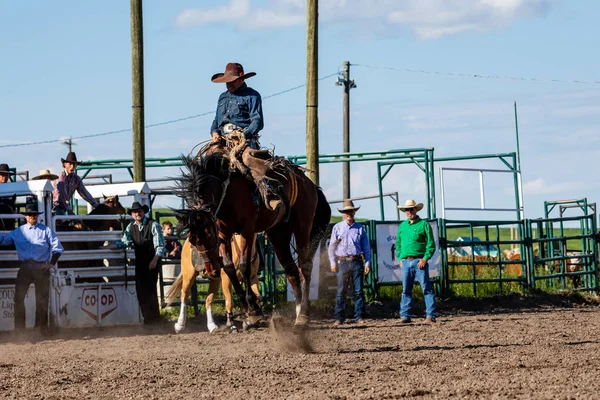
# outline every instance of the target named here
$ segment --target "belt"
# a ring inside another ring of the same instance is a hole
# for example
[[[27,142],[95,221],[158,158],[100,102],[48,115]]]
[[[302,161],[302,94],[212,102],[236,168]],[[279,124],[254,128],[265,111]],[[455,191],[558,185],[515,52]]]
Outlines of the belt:
[[[336,257],[338,261],[349,262],[362,260],[362,257],[359,255],[355,256],[350,256],[344,257],[340,256]]]
[[[406,259],[410,261],[417,259],[420,259],[424,257],[421,256],[417,256],[415,257],[411,256],[407,256]]]

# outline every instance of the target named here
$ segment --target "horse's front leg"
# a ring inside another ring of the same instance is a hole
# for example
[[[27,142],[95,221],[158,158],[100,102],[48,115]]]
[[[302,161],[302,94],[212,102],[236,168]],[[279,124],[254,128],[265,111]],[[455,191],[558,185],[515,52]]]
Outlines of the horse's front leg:
[[[206,308],[207,324],[208,329],[211,333],[218,329],[218,325],[214,321],[212,313],[212,307],[214,300],[214,298],[218,292],[221,281],[218,277],[210,278],[209,283],[208,294],[205,301]]]
[[[246,300],[245,294],[240,282],[237,276],[237,273],[231,255],[231,242],[227,240],[227,243],[221,245],[221,254],[223,261],[223,270],[229,278],[237,296],[241,306],[244,311],[248,311],[248,304]]]
[[[244,281],[245,285],[246,300],[248,305],[248,313],[247,311],[248,318],[247,323],[251,326],[255,324],[262,319],[263,314],[260,306],[258,303],[256,294],[252,289],[252,272],[250,263],[253,249],[255,234],[251,233],[248,240],[247,236],[242,235],[236,238],[239,239],[237,243],[239,250],[239,269]]]

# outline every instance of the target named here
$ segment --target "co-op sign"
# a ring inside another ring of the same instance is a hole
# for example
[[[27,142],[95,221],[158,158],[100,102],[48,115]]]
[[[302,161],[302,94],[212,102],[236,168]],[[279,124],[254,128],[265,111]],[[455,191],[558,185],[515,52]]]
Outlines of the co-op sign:
[[[82,293],[81,302],[81,310],[96,321],[103,319],[118,307],[117,295],[113,287],[104,287],[99,290],[95,288],[85,288]]]

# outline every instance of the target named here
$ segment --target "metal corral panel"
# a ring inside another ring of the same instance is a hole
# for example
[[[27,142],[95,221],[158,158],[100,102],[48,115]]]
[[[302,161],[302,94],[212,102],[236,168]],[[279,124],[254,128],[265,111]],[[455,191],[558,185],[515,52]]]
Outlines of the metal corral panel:
[[[107,241],[116,241],[122,239],[122,233],[118,231],[109,231],[72,231],[66,232],[60,231],[56,233],[58,238],[61,243],[66,242],[71,242],[98,241],[102,242]]]
[[[142,194],[150,194],[151,190],[146,182],[133,182],[131,183],[96,185],[85,186],[86,188],[94,198],[102,198],[104,195],[111,196],[117,195],[122,196],[126,196]],[[82,200],[81,196],[77,192],[73,195],[77,200]]]
[[[124,250],[93,249],[91,250],[71,250],[65,251],[58,261],[58,265],[60,266],[61,261],[76,261],[99,260],[105,259],[110,260],[120,260],[124,259]],[[128,259],[135,259],[135,255],[133,250],[127,249],[126,254]]]

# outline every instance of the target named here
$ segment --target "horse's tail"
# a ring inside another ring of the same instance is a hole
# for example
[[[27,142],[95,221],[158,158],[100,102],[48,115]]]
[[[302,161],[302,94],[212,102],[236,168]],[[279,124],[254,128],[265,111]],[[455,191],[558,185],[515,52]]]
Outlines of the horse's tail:
[[[181,291],[183,284],[183,273],[180,273],[166,295],[166,306],[170,306],[177,298],[177,297],[181,292]],[[183,298],[182,301],[184,300]]]
[[[318,200],[316,209],[315,214],[313,218],[313,225],[311,231],[310,240],[312,245],[317,246],[323,238],[325,234],[326,230],[331,218],[331,209],[323,192],[321,188],[317,187]]]

